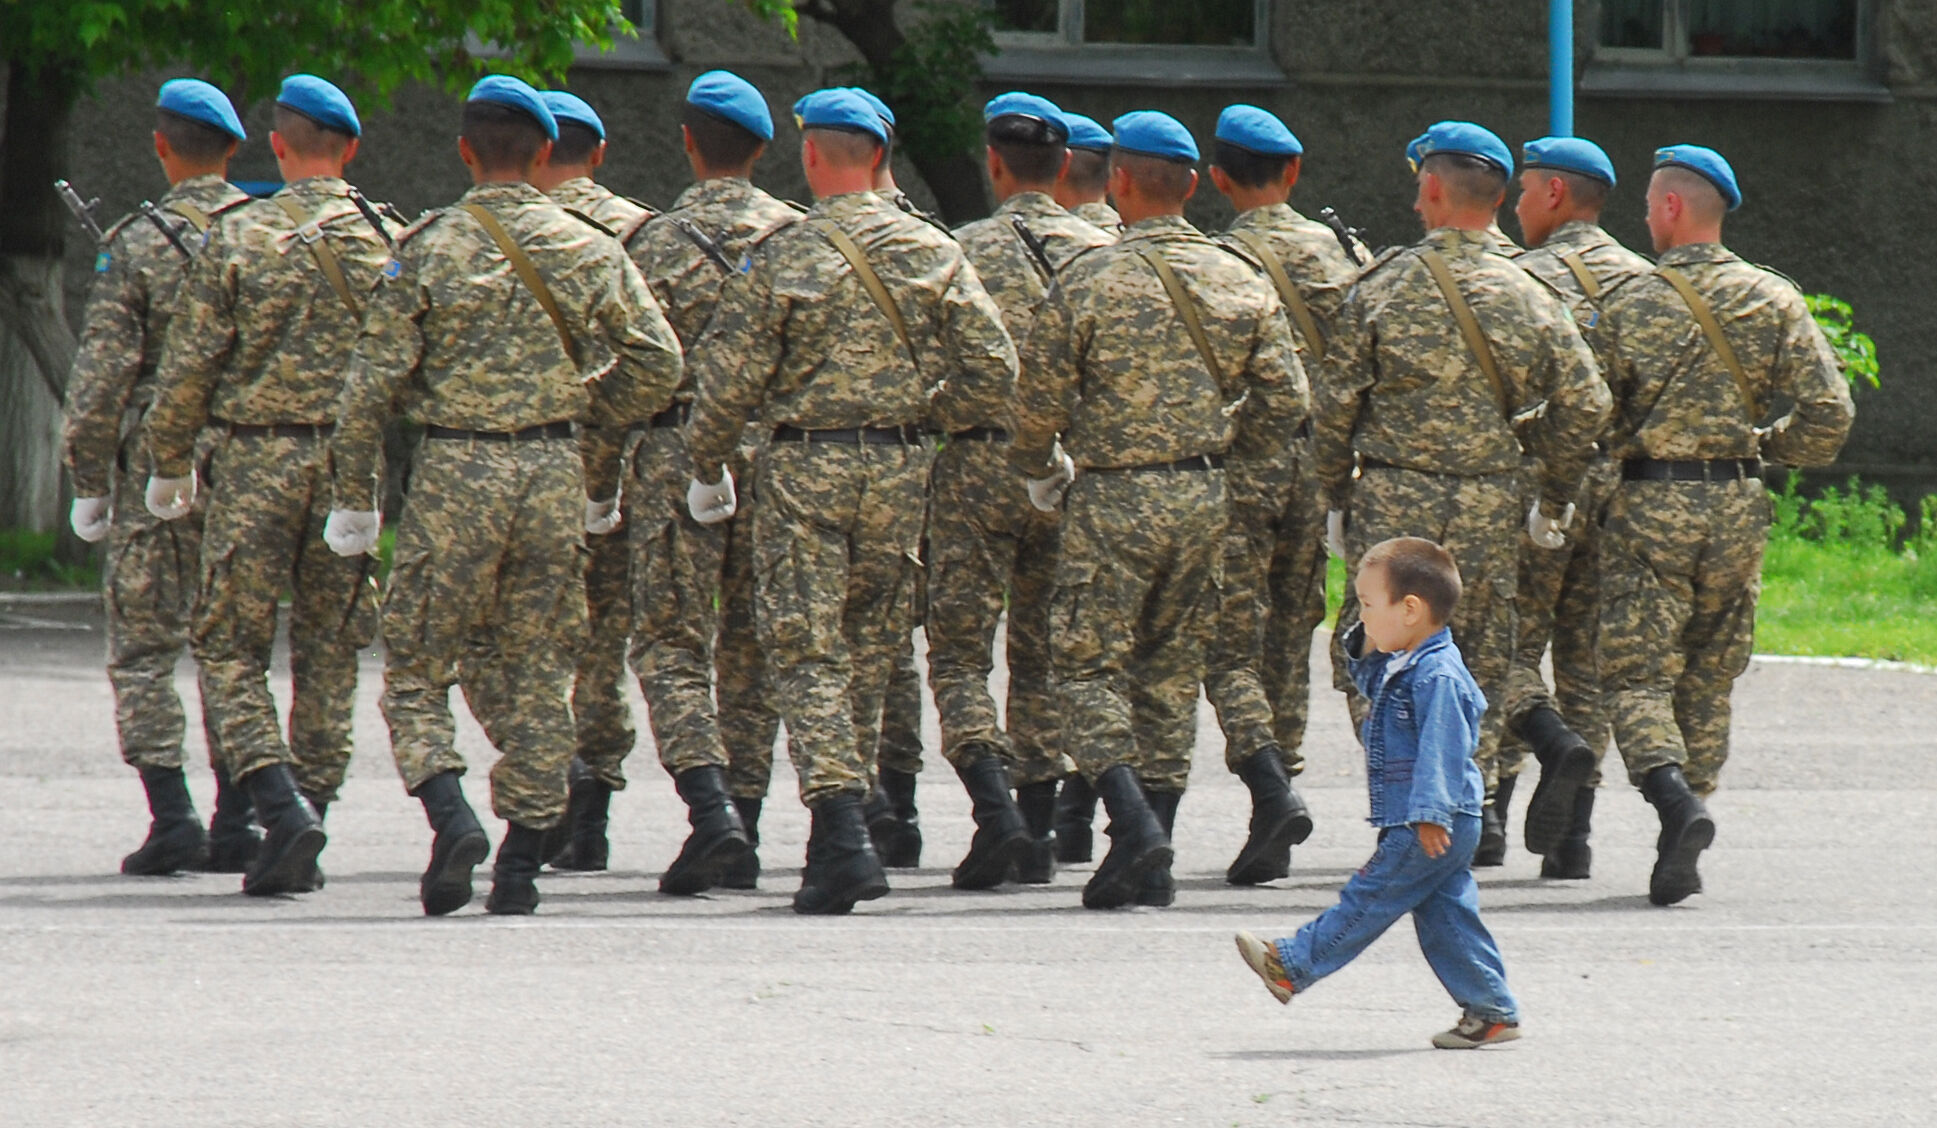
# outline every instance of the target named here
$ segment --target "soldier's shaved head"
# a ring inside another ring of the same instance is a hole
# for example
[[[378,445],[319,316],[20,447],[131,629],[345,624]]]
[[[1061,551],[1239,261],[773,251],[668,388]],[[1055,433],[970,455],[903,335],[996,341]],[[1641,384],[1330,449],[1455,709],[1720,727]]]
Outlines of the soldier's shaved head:
[[[1727,202],[1718,188],[1704,176],[1692,170],[1677,166],[1668,166],[1655,170],[1651,182],[1651,193],[1656,186],[1663,192],[1676,194],[1694,217],[1707,222],[1720,223],[1727,213]]]
[[[1190,195],[1195,184],[1195,172],[1189,163],[1135,153],[1116,151],[1110,157],[1110,169],[1125,173],[1138,192],[1156,202],[1181,205]]]
[[[1435,153],[1426,157],[1420,166],[1421,172],[1435,176],[1444,187],[1449,203],[1462,209],[1497,208],[1503,196],[1507,181],[1506,174],[1490,162],[1462,153]]]
[[[846,168],[872,168],[885,156],[884,147],[879,140],[867,134],[846,130],[809,128],[804,134],[804,139],[813,143],[820,154],[829,164]]]
[[[341,158],[355,138],[348,134],[325,126],[297,110],[278,104],[274,110],[274,129],[288,149],[300,157],[333,160]]]

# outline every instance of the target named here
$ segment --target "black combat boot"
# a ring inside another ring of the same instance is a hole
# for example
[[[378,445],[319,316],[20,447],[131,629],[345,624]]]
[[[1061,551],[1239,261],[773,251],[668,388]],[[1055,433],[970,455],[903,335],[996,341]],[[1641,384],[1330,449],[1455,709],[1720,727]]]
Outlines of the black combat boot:
[[[567,815],[558,828],[547,832],[547,846],[558,845],[546,858],[555,869],[588,872],[606,871],[609,864],[609,808],[614,789],[597,777],[581,760],[573,759]]]
[[[658,886],[661,892],[678,895],[699,894],[719,883],[724,870],[752,849],[738,811],[727,795],[724,768],[718,765],[705,765],[688,769],[675,777],[676,790],[688,807],[691,832],[677,857],[664,873]]]
[[[1569,829],[1552,852],[1542,858],[1541,877],[1548,878],[1578,880],[1590,878],[1592,852],[1589,840],[1596,789],[1584,786],[1576,791]]]
[[[844,793],[819,802],[811,811],[811,826],[801,884],[792,901],[794,912],[805,915],[838,915],[850,912],[859,901],[878,899],[890,892],[886,876],[867,829],[860,795]]]
[[[972,803],[972,817],[976,828],[968,852],[951,874],[952,886],[962,890],[987,890],[1007,881],[1014,867],[1024,860],[1032,844],[1024,819],[1011,793],[1007,766],[995,751],[984,744],[962,750],[974,758],[956,769]]]
[[[457,771],[446,771],[433,776],[413,792],[422,804],[429,823],[435,834],[429,863],[420,880],[420,901],[426,916],[447,915],[469,903],[473,896],[472,870],[489,856],[489,840],[464,796]]]
[[[1052,883],[1056,867],[1053,828],[1057,802],[1058,782],[1054,779],[1048,779],[1016,788],[1016,802],[1030,836],[1030,847],[1016,867],[1016,879],[1020,884],[1040,885]]]
[[[249,791],[253,804],[267,831],[256,860],[244,874],[242,892],[254,896],[271,896],[305,891],[317,858],[327,841],[319,817],[299,789],[288,764],[274,763],[256,770],[239,782]]]
[[[139,848],[122,859],[120,870],[126,876],[163,876],[186,870],[201,870],[207,866],[209,842],[187,788],[183,769],[177,768],[141,768],[141,777],[151,814],[151,823],[147,836]]]
[[[1649,898],[1657,906],[1673,905],[1702,890],[1697,864],[1701,852],[1713,842],[1715,826],[1701,799],[1692,792],[1679,765],[1667,764],[1653,770],[1643,779],[1642,790],[1648,802],[1656,807],[1661,825],[1657,846],[1657,860],[1651,875]]]
[[[1058,793],[1054,821],[1055,858],[1059,863],[1074,864],[1091,862],[1093,855],[1093,822],[1097,800],[1096,792],[1080,772],[1066,776]]]
[[[1151,907],[1167,907],[1174,903],[1176,890],[1170,867],[1172,862],[1167,860],[1160,865],[1154,865],[1144,871],[1136,899],[1139,905]],[[1165,834],[1166,839],[1171,838],[1182,792],[1146,789],[1147,800]]]
[[[1273,743],[1242,760],[1237,773],[1251,791],[1252,807],[1247,840],[1227,871],[1226,883],[1243,886],[1256,885],[1288,874],[1290,848],[1307,840],[1313,826],[1307,806],[1292,788],[1281,748]]]
[[[493,867],[493,885],[486,902],[486,912],[495,915],[532,915],[540,901],[536,881],[543,864],[542,851],[546,831],[515,822],[508,822],[506,834],[500,845]]]
[[[1540,766],[1540,777],[1528,804],[1523,831],[1526,850],[1545,857],[1566,834],[1573,814],[1575,796],[1593,773],[1596,757],[1586,740],[1570,729],[1554,709],[1540,704],[1522,716],[1513,725],[1515,732],[1530,746]]]
[[[731,801],[738,812],[749,844],[748,849],[722,871],[719,884],[725,888],[739,890],[752,890],[757,888],[761,867],[757,851],[760,841],[758,828],[763,801],[760,797],[731,796]]]
[[[889,868],[914,868],[919,865],[922,846],[922,838],[916,801],[916,774],[889,768],[881,768],[878,791],[869,800],[866,816],[866,825],[882,864]]]
[[[207,873],[244,873],[255,858],[262,842],[262,832],[255,822],[253,805],[244,789],[234,784],[224,768],[213,768],[216,785],[216,801],[208,830],[209,850]]]
[[[1517,776],[1509,776],[1500,780],[1493,795],[1486,799],[1483,807],[1481,836],[1472,862],[1472,867],[1495,867],[1503,865],[1507,847],[1507,815]]]
[[[296,892],[319,892],[326,886],[326,876],[320,865],[320,853],[317,860],[312,863],[308,872]],[[317,799],[311,792],[304,790],[303,795],[317,815],[319,825],[323,825],[327,834],[326,820],[329,802]]]
[[[1095,789],[1111,819],[1104,832],[1111,840],[1110,848],[1084,889],[1081,902],[1088,909],[1116,908],[1129,903],[1138,895],[1144,873],[1154,867],[1168,867],[1173,853],[1158,817],[1147,800],[1133,768],[1120,764],[1107,769],[1096,780]]]

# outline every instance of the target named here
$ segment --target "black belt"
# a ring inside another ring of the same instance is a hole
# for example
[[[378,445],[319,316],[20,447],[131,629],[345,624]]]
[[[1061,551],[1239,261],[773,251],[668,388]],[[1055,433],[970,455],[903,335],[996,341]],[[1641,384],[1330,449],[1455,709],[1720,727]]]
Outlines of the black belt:
[[[1011,435],[1005,430],[998,427],[980,426],[950,433],[949,438],[953,440],[970,441],[1007,442]]]
[[[1085,467],[1084,473],[1170,472],[1204,471],[1222,469],[1225,457],[1217,452],[1190,456],[1170,462],[1118,467]]]
[[[1449,478],[1481,478],[1514,472],[1510,470],[1486,471],[1469,474],[1449,471],[1433,470],[1401,465],[1380,459],[1361,455],[1359,461],[1361,470],[1396,470]]]
[[[690,419],[692,412],[692,406],[690,402],[676,403],[652,416],[648,422],[646,427],[654,429],[684,426]]]
[[[437,425],[427,425],[425,434],[427,438],[501,442],[572,438],[574,434],[573,424],[567,421],[558,421],[525,428],[515,431],[487,431],[445,427]]]
[[[217,425],[226,427],[230,436],[253,438],[293,438],[324,439],[332,435],[335,425],[331,423],[287,423],[266,425],[225,423],[217,421]]]
[[[1758,458],[1701,460],[1665,460],[1640,458],[1624,460],[1621,469],[1622,481],[1724,482],[1761,478],[1763,466]]]
[[[772,435],[773,441],[788,442],[859,444],[896,444],[908,446],[919,445],[922,440],[919,428],[913,425],[832,429],[805,429],[792,425],[778,425]]]

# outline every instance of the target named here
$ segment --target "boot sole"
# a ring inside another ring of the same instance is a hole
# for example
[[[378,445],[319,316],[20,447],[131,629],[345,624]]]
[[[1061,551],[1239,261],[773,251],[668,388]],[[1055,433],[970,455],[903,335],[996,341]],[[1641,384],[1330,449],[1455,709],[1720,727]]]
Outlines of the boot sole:
[[[1313,828],[1313,822],[1308,812],[1290,812],[1270,829],[1270,834],[1262,839],[1249,839],[1227,871],[1226,883],[1236,886],[1250,886],[1260,884],[1287,875],[1278,873],[1279,859],[1294,846],[1301,844],[1309,838]]]
[[[204,839],[184,847],[177,846],[150,859],[140,859],[141,848],[122,859],[119,872],[127,876],[169,876],[184,872],[208,872],[209,847]]]
[[[671,895],[688,896],[700,894],[721,884],[726,869],[740,862],[753,848],[745,838],[728,835],[681,869],[678,860],[663,874],[658,886],[660,892]]]
[[[1523,830],[1525,848],[1531,853],[1542,856],[1552,853],[1571,828],[1575,795],[1593,773],[1595,759],[1592,750],[1582,743],[1566,748],[1556,756],[1551,770],[1543,770],[1528,805]]]
[[[1033,845],[1033,840],[1025,830],[1019,830],[997,842],[984,857],[977,859],[973,850],[953,871],[950,881],[954,889],[967,891],[983,891],[998,887],[1006,881],[1015,867],[1025,861]]]
[[[1128,864],[1122,873],[1109,882],[1100,883],[1093,877],[1083,890],[1082,903],[1085,908],[1096,909],[1118,908],[1131,903],[1140,892],[1142,878],[1150,869],[1171,864],[1174,854],[1169,844],[1154,847]]]
[[[880,899],[890,893],[890,886],[884,877],[870,880],[856,888],[843,891],[843,896],[833,897],[819,905],[803,905],[797,895],[792,905],[793,911],[800,915],[847,915],[859,902]]]
[[[429,868],[420,880],[420,901],[426,916],[448,915],[467,905],[474,897],[473,870],[489,856],[489,841],[481,831],[461,835],[453,844],[447,856],[441,860],[434,857]]]
[[[307,828],[297,833],[280,856],[274,858],[253,876],[245,876],[242,892],[251,896],[272,896],[306,891],[312,867],[328,840],[320,825]]]
[[[1649,900],[1655,905],[1664,907],[1678,903],[1700,890],[1701,884],[1697,866],[1700,854],[1712,844],[1715,831],[1713,819],[1703,814],[1690,821],[1674,843],[1661,850],[1650,881]]]

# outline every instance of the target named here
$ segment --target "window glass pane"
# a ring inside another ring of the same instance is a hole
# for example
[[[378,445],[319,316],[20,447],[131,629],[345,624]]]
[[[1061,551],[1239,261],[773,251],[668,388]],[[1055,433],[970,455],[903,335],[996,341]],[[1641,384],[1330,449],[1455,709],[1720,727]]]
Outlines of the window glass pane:
[[[1855,59],[1857,0],[1692,0],[1690,12],[1690,55],[1699,56],[1769,57]]]
[[[1235,46],[1256,45],[1256,0],[1085,0],[1083,41],[1093,43],[1122,43]]]
[[[994,17],[996,31],[1055,33],[1059,31],[1059,0],[984,0]]]
[[[625,18],[637,28],[642,38],[650,38],[655,32],[658,0],[622,0],[621,11]]]
[[[1601,23],[1600,44],[1607,47],[1663,50],[1664,0],[1601,0]]]

